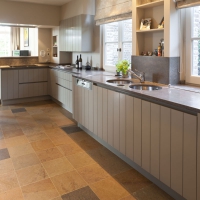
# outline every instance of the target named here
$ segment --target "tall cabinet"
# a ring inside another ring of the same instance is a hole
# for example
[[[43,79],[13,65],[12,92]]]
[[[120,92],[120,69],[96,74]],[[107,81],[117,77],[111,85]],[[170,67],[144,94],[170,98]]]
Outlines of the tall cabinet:
[[[139,56],[144,51],[152,51],[157,48],[161,38],[165,39],[164,40],[164,57],[178,57],[179,55],[179,12],[175,8],[175,4],[173,0],[137,0],[132,2],[133,10],[133,41],[135,41],[135,44],[133,44],[133,55]],[[147,18],[151,18],[152,22],[151,29],[149,30],[140,30],[141,20]],[[164,29],[158,29],[158,25],[164,16]]]

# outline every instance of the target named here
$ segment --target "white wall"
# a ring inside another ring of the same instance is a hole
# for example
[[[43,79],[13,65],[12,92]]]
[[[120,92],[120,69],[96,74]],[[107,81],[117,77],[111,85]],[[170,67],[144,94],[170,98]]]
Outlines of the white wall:
[[[41,63],[50,62],[51,60],[51,52],[52,54],[51,49],[52,49],[51,44],[52,30],[49,28],[39,28],[38,31],[38,50],[39,62]],[[43,49],[46,53],[45,57],[41,57],[40,54],[41,49],[42,51]],[[47,48],[49,48],[50,52],[49,50],[50,56],[47,55],[48,51],[47,53]]]
[[[23,24],[44,25],[49,26],[57,26],[59,25],[60,15],[60,8],[62,8],[58,6],[54,6],[39,4],[27,3],[8,1],[0,0],[0,23],[4,23]]]
[[[20,50],[29,50],[30,56],[38,56],[38,28],[29,28],[29,45],[28,47],[24,47],[24,28],[20,28]]]

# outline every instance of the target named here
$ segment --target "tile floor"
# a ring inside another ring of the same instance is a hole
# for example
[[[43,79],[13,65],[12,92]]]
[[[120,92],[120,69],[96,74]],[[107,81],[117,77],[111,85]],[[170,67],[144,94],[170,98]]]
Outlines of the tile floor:
[[[0,200],[82,200],[131,200],[138,199],[164,200],[173,199],[128,165],[76,126],[73,120],[70,119],[70,114],[56,104],[51,101],[44,101],[39,102],[0,107]]]

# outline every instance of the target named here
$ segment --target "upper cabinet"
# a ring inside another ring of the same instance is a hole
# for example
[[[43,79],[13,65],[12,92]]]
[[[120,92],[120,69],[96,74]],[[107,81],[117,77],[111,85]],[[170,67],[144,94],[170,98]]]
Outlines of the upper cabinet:
[[[60,26],[60,51],[77,52],[89,52],[93,50],[93,34],[94,16],[92,15],[88,15],[82,14],[84,15],[81,15],[66,19],[61,21]]]
[[[179,17],[178,12],[180,12],[175,9],[175,5],[173,0],[137,0],[133,2],[133,40],[135,43],[133,46],[133,55],[139,56],[142,52],[153,51],[158,48],[159,43],[161,39],[164,39],[164,57],[179,57]],[[151,17],[151,26],[150,30],[140,30],[141,23],[142,19],[146,19]],[[158,26],[161,21],[164,16],[164,28],[158,28]]]

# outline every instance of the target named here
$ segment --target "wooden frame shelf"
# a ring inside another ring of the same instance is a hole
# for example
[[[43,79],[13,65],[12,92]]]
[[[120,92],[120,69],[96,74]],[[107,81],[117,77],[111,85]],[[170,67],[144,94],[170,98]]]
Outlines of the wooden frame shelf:
[[[164,31],[164,28],[160,29],[156,29],[144,30],[138,30],[135,32],[139,33],[143,33],[146,32],[144,33],[149,32],[157,32]]]
[[[164,0],[160,0],[160,1],[151,2],[146,4],[137,5],[136,8],[147,8],[154,7],[162,5],[164,5]]]

